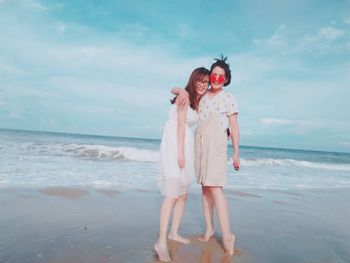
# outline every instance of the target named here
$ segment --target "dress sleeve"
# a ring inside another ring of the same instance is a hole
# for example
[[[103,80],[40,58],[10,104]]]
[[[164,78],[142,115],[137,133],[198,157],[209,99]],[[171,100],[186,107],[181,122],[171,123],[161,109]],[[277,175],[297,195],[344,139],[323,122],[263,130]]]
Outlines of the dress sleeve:
[[[229,93],[227,93],[226,104],[226,110],[227,116],[231,116],[230,115],[240,112],[238,110],[238,104],[235,96]]]

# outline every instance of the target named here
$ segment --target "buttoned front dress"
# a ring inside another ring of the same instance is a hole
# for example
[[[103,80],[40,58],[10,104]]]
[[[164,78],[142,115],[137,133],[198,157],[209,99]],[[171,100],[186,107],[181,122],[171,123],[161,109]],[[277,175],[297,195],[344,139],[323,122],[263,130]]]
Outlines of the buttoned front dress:
[[[228,118],[230,115],[238,113],[238,105],[235,96],[223,90],[219,93],[211,97],[208,92],[201,98],[199,105],[199,121],[195,136],[195,167],[197,182],[204,186],[225,186],[226,182],[227,164],[228,160],[227,153],[227,138]]]

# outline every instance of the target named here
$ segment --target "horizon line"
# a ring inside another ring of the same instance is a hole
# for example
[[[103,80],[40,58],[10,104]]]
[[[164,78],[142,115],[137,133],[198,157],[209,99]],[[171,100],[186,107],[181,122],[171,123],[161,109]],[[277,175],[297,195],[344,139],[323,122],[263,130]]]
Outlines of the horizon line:
[[[19,131],[42,133],[64,134],[69,135],[91,136],[104,137],[117,138],[121,138],[139,140],[148,140],[161,141],[161,138],[157,138],[137,137],[132,137],[117,135],[109,135],[97,134],[77,133],[69,132],[51,131],[35,130],[21,129],[5,128],[1,128],[0,126],[0,130]],[[330,151],[310,149],[300,149],[290,148],[274,147],[268,146],[246,145],[241,145],[239,146],[246,147],[251,147],[268,149],[279,150],[284,150],[305,151],[311,152],[330,153],[350,154],[350,152],[334,151]]]

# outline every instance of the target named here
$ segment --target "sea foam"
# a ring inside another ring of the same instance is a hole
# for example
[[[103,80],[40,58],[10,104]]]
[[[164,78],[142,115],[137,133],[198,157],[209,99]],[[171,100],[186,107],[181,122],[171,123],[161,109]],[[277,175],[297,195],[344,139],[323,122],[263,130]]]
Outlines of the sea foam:
[[[282,159],[262,158],[248,158],[244,159],[241,159],[241,165],[246,166],[296,166],[310,168],[321,169],[339,171],[350,171],[350,164],[323,163],[317,162],[303,161],[291,159]],[[231,158],[229,163],[233,162]]]
[[[21,150],[27,149],[26,150],[40,154],[66,155],[80,157],[103,160],[121,160],[143,162],[157,162],[159,158],[159,150],[154,150],[131,147],[118,147],[94,144],[53,144],[43,145],[31,143],[25,145],[21,145]],[[301,167],[315,169],[319,169],[350,172],[350,164],[335,163],[315,162],[291,159],[257,158],[243,158],[240,160],[242,166],[252,167],[253,166],[282,166]],[[231,158],[228,164],[231,164],[232,160]]]

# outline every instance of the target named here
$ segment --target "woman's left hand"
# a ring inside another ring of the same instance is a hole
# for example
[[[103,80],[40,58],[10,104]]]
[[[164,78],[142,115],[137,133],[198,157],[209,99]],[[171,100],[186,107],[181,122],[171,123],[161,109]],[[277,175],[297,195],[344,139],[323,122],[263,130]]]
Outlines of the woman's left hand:
[[[182,107],[184,107],[189,100],[189,95],[187,91],[183,89],[182,89],[178,96],[177,97],[175,102],[177,106],[181,108]]]

